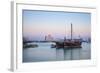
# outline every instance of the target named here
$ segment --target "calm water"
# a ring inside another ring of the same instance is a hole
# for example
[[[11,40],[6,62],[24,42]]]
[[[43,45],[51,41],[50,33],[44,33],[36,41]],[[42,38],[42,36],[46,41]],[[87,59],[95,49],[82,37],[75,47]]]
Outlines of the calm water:
[[[53,43],[37,43],[39,46],[35,48],[29,48],[23,49],[23,62],[33,62],[48,61],[56,61],[71,60],[79,60],[90,59],[91,57],[91,44],[89,43],[82,43],[82,48],[69,48],[65,49],[61,48],[59,49],[55,48],[51,48],[51,44]]]

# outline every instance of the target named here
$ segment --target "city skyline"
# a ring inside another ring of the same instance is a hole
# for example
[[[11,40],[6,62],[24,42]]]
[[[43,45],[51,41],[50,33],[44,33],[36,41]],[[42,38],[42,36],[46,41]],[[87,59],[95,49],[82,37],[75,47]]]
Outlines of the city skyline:
[[[70,25],[72,22],[73,26],[73,36],[76,37],[80,36],[83,37],[91,37],[91,15],[90,13],[86,13],[72,12],[62,12],[58,11],[60,12],[56,11],[58,12],[54,11],[56,12],[52,11],[42,11],[36,10],[38,11],[34,10],[23,10],[23,15],[22,13],[23,17],[22,15],[23,19],[23,36],[28,38],[30,39],[37,40],[35,39],[39,40],[44,39],[45,36],[47,35],[51,35],[55,38],[61,38],[61,39],[66,36],[68,39],[70,36],[70,29],[71,31]]]

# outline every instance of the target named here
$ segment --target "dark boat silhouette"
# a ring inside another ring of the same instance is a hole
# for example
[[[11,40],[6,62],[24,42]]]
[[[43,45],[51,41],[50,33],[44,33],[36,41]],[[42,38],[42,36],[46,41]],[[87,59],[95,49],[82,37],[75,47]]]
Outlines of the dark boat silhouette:
[[[58,41],[54,42],[56,43],[55,47],[58,48],[81,48],[82,41],[81,38],[77,39],[73,39],[73,32],[72,34],[73,30],[72,25],[71,23],[71,39],[66,39],[66,36],[63,41]]]

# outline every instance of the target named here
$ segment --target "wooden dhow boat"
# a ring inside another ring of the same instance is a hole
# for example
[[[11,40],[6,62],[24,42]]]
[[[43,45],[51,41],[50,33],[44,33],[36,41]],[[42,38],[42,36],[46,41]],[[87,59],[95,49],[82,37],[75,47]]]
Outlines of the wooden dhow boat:
[[[56,43],[55,47],[58,48],[81,48],[82,41],[81,38],[77,39],[73,39],[73,32],[72,23],[71,26],[71,39],[66,39],[66,36],[63,41],[58,41],[54,42]]]

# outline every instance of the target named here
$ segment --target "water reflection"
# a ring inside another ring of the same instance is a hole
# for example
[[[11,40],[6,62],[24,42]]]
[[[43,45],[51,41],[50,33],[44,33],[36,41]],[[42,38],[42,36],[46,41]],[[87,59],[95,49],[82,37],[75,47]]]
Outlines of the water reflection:
[[[23,62],[37,62],[41,61],[39,62],[44,61],[56,61],[71,60],[77,60],[86,59],[90,59],[91,57],[91,50],[90,43],[84,43],[82,44],[82,48],[52,48],[49,46],[53,43],[36,43],[40,46],[36,48],[31,48],[23,49]]]
[[[75,48],[71,48],[65,49],[62,48],[58,49],[57,47],[56,52],[56,56],[57,60],[79,60],[80,58],[80,53],[81,49],[80,48],[76,48],[75,50]]]

